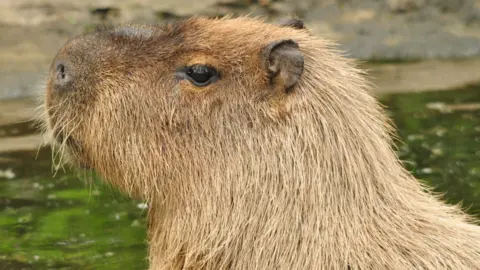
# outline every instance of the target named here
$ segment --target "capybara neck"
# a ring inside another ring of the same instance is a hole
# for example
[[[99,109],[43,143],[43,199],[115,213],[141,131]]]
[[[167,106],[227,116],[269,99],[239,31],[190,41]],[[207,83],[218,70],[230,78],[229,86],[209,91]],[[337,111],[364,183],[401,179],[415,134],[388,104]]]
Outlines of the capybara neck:
[[[66,147],[72,164],[89,166],[102,175],[104,179],[132,196],[144,199],[149,203],[148,221],[150,269],[478,269],[480,258],[480,229],[458,207],[444,204],[405,170],[392,147],[393,129],[380,106],[370,93],[370,87],[353,61],[342,56],[329,42],[310,34],[301,21],[295,20],[276,25],[250,18],[220,19],[194,18],[164,27],[123,26],[104,29],[72,40],[60,51],[52,65],[46,100],[48,129],[57,139],[52,142]]]

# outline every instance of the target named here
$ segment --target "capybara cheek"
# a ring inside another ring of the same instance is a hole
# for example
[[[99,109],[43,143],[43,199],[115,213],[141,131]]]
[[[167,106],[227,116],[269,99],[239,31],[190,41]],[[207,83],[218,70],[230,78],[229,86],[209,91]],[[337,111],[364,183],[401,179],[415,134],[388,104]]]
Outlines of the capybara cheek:
[[[180,93],[188,96],[189,95],[203,94],[211,92],[215,90],[215,86],[211,85],[199,87],[194,85],[190,82],[189,81],[184,79],[185,80],[180,80],[177,85],[177,88]]]

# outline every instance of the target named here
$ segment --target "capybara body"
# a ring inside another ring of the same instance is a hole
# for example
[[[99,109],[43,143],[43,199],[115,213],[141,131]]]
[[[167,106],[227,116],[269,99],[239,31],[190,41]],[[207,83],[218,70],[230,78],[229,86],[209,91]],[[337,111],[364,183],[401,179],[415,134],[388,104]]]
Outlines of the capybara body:
[[[46,127],[54,147],[61,146],[70,164],[94,169],[108,182],[133,197],[146,200],[149,206],[148,219],[150,269],[450,269],[480,269],[480,228],[458,207],[445,204],[404,169],[393,149],[393,129],[379,104],[370,93],[370,86],[354,62],[334,49],[334,44],[313,35],[297,20],[274,24],[248,17],[216,19],[196,17],[163,26],[141,26],[127,25],[105,28],[71,39],[59,52],[52,64],[45,96]]]

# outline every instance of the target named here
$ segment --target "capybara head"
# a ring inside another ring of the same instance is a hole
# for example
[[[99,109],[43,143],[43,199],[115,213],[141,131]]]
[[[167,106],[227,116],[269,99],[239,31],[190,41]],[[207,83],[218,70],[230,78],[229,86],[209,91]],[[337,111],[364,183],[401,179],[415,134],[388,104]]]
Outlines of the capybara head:
[[[323,135],[347,134],[338,129],[355,132],[344,120],[356,121],[351,115],[373,115],[370,122],[366,116],[360,119],[370,124],[383,122],[375,114],[374,100],[362,89],[364,83],[358,72],[352,68],[349,61],[340,57],[335,51],[326,49],[330,45],[325,41],[313,38],[298,19],[276,24],[270,24],[251,18],[222,19],[191,18],[164,26],[130,26],[105,27],[71,39],[59,52],[52,63],[47,86],[45,104],[48,117],[48,128],[52,136],[52,144],[64,146],[68,161],[75,165],[94,169],[107,180],[127,192],[147,198],[153,193],[166,195],[187,188],[186,178],[200,185],[215,185],[215,179],[239,179],[246,175],[259,173],[278,174],[275,169],[305,159],[299,152],[310,149],[308,138],[318,145]],[[326,139],[324,152],[333,152],[327,147],[337,147]],[[367,128],[382,135],[378,124]],[[349,82],[357,88],[352,92],[348,86]],[[348,112],[341,112],[345,106],[349,106]]]
[[[178,161],[184,159],[211,159],[206,153],[196,148],[208,143],[208,138],[212,137],[227,141],[242,148],[249,137],[241,134],[257,129],[269,129],[269,125],[279,125],[289,114],[289,100],[301,78],[304,67],[304,57],[297,41],[292,39],[292,33],[302,38],[309,35],[297,25],[295,20],[279,25],[271,25],[253,19],[213,20],[202,18],[194,18],[161,27],[133,26],[103,27],[91,33],[72,38],[59,52],[52,63],[46,93],[46,106],[48,113],[48,125],[56,144],[65,146],[69,160],[75,164],[96,169],[108,179],[131,191],[141,186],[140,180],[132,180],[142,175],[141,170],[157,170],[162,176],[168,176],[168,171],[185,170]]]

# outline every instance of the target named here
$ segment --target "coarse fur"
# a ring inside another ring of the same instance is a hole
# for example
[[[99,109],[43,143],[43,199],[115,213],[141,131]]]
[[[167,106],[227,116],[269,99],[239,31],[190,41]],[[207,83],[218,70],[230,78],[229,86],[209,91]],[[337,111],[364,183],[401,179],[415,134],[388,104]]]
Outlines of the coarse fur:
[[[445,204],[403,168],[393,149],[393,130],[381,107],[369,92],[369,85],[353,61],[342,56],[330,42],[310,34],[307,29],[269,24],[259,19],[245,17],[216,19],[196,17],[165,26],[121,26],[101,29],[72,39],[60,51],[52,65],[45,98],[47,130],[58,138],[51,143],[64,145],[73,165],[92,167],[108,182],[134,197],[146,200],[149,206],[148,219],[150,269],[478,269],[480,265],[480,227],[458,207]],[[266,71],[262,49],[274,42],[288,39],[295,40],[304,58],[304,70],[298,83],[289,93]],[[175,77],[176,68],[195,63],[209,64],[219,70],[221,78],[207,87],[199,87]],[[55,87],[55,68],[60,62],[65,64],[69,77],[64,86]]]

